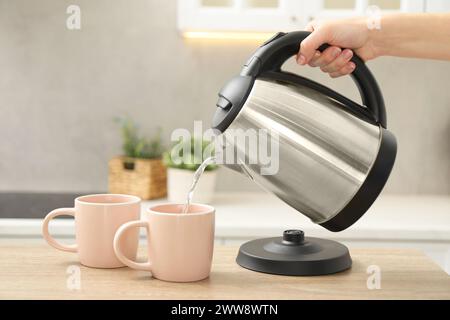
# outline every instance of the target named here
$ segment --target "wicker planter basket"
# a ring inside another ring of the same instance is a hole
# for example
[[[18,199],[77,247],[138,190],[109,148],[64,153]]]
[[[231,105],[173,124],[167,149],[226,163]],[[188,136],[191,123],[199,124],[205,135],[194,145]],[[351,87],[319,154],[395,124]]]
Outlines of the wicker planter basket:
[[[111,193],[128,194],[137,196],[144,200],[166,197],[167,191],[167,171],[161,159],[143,159],[123,157],[115,157],[109,161],[109,192]]]

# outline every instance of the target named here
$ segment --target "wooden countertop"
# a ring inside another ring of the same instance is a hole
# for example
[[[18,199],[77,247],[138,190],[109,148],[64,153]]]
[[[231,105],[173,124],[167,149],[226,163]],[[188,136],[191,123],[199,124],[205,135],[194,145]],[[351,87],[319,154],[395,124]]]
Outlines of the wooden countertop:
[[[0,244],[0,299],[450,299],[450,277],[423,254],[416,250],[393,249],[352,249],[353,267],[349,270],[333,275],[310,277],[291,277],[271,275],[254,272],[239,267],[234,261],[238,247],[216,246],[212,271],[210,278],[196,283],[171,283],[153,279],[147,273],[126,268],[112,269],[93,269],[78,265],[76,254],[58,251],[46,245]],[[81,290],[67,290],[67,281],[70,275],[66,269],[71,265],[81,266]],[[381,270],[381,289],[367,289],[368,272],[367,267],[371,265],[378,265]]]

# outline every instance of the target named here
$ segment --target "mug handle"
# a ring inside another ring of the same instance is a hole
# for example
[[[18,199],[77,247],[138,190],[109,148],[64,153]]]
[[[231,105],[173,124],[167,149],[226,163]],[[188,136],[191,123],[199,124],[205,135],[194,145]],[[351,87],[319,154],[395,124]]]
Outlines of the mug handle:
[[[131,221],[126,223],[119,227],[115,235],[113,243],[114,250],[117,257],[120,261],[129,267],[135,269],[147,271],[152,271],[151,265],[151,261],[143,262],[138,262],[131,260],[124,255],[121,249],[121,243],[122,237],[126,230],[133,228],[140,227],[144,227],[147,229],[147,233],[149,233],[149,226],[147,221],[137,220],[135,221]]]
[[[63,251],[72,252],[77,252],[77,244],[67,245],[61,244],[54,239],[50,234],[48,228],[50,220],[58,216],[66,215],[75,217],[75,208],[59,208],[61,209],[56,209],[47,214],[43,221],[42,230],[43,236],[47,243],[55,248]]]

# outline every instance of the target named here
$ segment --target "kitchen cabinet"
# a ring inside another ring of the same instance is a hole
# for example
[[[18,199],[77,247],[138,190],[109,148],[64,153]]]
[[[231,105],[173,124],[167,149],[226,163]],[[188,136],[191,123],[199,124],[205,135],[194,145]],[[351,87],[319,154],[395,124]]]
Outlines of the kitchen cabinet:
[[[178,0],[178,27],[182,32],[235,31],[272,32],[275,30],[293,30],[304,24],[304,18],[303,11],[304,1],[278,0],[182,0]]]
[[[425,7],[425,11],[428,12],[450,12],[450,1],[446,0],[426,0]]]
[[[178,29],[185,34],[196,32],[266,32],[289,31],[301,29],[312,19],[342,18],[360,15],[369,15],[400,12],[408,13],[417,12],[439,12],[450,11],[450,1],[440,0],[320,0],[310,1],[288,0],[178,0]]]
[[[425,7],[425,0],[324,0],[320,1],[309,1],[305,11],[309,16],[309,20],[313,19],[342,18],[354,16],[403,12],[423,12]]]

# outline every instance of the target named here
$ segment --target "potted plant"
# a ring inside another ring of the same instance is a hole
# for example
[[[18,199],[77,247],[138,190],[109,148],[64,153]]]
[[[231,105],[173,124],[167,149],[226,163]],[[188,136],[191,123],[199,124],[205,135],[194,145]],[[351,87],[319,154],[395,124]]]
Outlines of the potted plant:
[[[203,161],[208,157],[204,155],[206,149],[212,149],[209,141],[191,138],[184,141],[179,141],[170,151],[163,154],[163,159],[164,163],[168,168],[167,190],[168,200],[175,203],[185,203],[187,195],[193,181],[193,175]],[[212,203],[214,192],[218,165],[211,164],[207,166],[198,183],[195,190],[192,201],[198,203]],[[201,148],[201,154],[195,154],[195,144]],[[215,152],[212,150],[211,155]]]
[[[145,200],[165,197],[167,193],[167,170],[163,163],[161,158],[163,151],[161,139],[161,129],[152,137],[146,138],[139,135],[139,131],[135,123],[130,118],[117,118],[116,122],[120,123],[123,142],[122,147],[123,155],[115,157],[109,161],[109,193],[129,194],[138,196]]]

